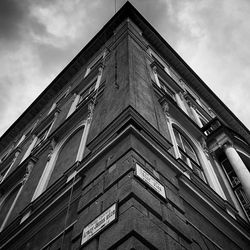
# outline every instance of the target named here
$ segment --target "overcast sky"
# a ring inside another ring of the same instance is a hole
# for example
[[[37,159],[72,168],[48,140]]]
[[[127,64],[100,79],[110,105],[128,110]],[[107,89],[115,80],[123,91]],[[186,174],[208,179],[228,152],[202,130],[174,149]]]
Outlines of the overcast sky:
[[[102,27],[115,13],[115,0],[0,0],[0,137],[7,129],[14,122],[57,75]],[[250,107],[249,103],[250,75],[250,1],[244,0],[131,0],[131,2],[138,10],[218,96],[237,116],[250,129]],[[117,10],[127,1],[116,0]]]

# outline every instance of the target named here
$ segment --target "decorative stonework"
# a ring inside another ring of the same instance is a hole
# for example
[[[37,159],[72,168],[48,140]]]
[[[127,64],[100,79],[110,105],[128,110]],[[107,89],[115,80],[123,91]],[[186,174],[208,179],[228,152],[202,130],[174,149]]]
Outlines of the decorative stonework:
[[[224,150],[230,147],[234,147],[233,143],[230,141],[225,142],[222,146],[221,146]]]
[[[200,143],[204,153],[205,153],[206,157],[209,158],[209,149],[208,149],[206,141],[204,137],[201,137],[200,139]]]
[[[98,75],[101,76],[104,68],[104,67],[103,63],[98,69]]]
[[[88,104],[88,109],[87,120],[89,123],[92,119],[94,110],[94,104],[95,103],[91,102]]]
[[[163,104],[162,103],[162,108],[165,115],[169,117],[169,105],[165,100]]]
[[[22,181],[23,184],[27,181],[30,175],[31,171],[33,167],[33,164],[30,162],[29,162],[26,168],[26,171],[24,177]]]
[[[50,161],[52,155],[54,151],[56,144],[56,142],[54,138],[52,138],[50,145],[50,150],[48,154],[47,161]]]
[[[157,67],[155,66],[154,65],[152,69],[154,74],[157,74]]]

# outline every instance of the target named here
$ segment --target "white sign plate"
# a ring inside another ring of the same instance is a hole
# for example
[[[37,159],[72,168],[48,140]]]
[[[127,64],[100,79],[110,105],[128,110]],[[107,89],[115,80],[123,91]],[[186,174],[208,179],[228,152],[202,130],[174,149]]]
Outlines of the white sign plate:
[[[100,215],[83,229],[83,233],[82,238],[81,245],[85,243],[102,230],[117,218],[116,217],[117,204],[116,203],[114,204]]]
[[[154,190],[164,198],[166,199],[166,195],[164,186],[160,183],[152,176],[145,170],[140,166],[141,165],[136,164],[136,175],[141,179]]]

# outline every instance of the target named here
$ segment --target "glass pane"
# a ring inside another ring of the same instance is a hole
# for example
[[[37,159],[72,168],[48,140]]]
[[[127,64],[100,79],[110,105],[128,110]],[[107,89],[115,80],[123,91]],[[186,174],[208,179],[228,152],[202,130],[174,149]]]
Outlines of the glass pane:
[[[100,55],[102,56],[98,59],[97,60],[97,61],[93,63],[90,67],[90,71],[91,70],[98,64],[102,61],[103,57],[103,55]]]
[[[179,151],[180,151],[181,158],[189,167],[189,162],[187,157],[180,149]]]
[[[169,95],[172,99],[175,99],[175,95],[173,91],[169,88],[166,82],[160,77],[158,77],[161,87],[164,91],[165,93]]]
[[[188,156],[198,164],[199,163],[195,152],[191,146],[183,136],[182,139],[184,146],[184,150]]]
[[[183,150],[184,150],[181,139],[180,140],[180,135],[178,131],[175,129],[174,128],[175,139],[176,137],[177,145]]]
[[[191,163],[193,170],[194,173],[205,182],[206,182],[205,176],[201,169],[196,166],[196,165],[191,162]]]
[[[79,104],[85,100],[88,99],[90,94],[94,92],[97,80],[98,79],[95,79],[80,95]]]

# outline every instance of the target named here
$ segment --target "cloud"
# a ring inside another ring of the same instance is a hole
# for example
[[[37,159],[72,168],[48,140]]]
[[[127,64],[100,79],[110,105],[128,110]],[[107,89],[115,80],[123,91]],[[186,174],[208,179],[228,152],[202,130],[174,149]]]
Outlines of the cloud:
[[[0,3],[0,31],[1,29],[0,35],[0,39],[3,40],[12,40],[17,38],[21,35],[20,24],[21,23],[22,23],[25,18],[25,9],[24,4],[25,6],[25,1],[11,0],[1,0]]]
[[[35,99],[56,76],[72,59],[87,42],[91,39],[104,23],[102,19],[106,19],[105,23],[111,15],[109,9],[104,7],[103,1],[86,1],[74,0],[70,1],[62,0],[47,1],[33,0],[28,0],[18,1],[12,0],[8,1],[2,0],[0,3],[0,62],[1,69],[0,74],[0,135],[8,128]]]
[[[5,131],[40,93],[73,58],[115,13],[115,0],[94,0],[90,1],[84,0],[0,0],[0,67],[0,135]],[[223,0],[219,1],[213,0],[154,0],[132,0],[131,2],[194,70],[223,101],[250,127],[250,120],[249,116],[250,108],[246,103],[249,98],[248,90],[250,75],[249,69],[250,63],[250,54],[249,49],[250,31],[249,27],[250,19],[250,3],[246,0]],[[117,10],[127,1],[117,0]]]
[[[190,1],[185,0],[179,1],[168,0],[169,16],[175,23],[175,28],[179,30],[178,34],[172,42],[174,48],[191,67],[205,82],[242,121],[250,128],[250,119],[248,114],[250,113],[250,106],[246,104],[249,97],[249,84],[250,74],[249,70],[250,64],[250,52],[248,46],[250,39],[250,31],[249,26],[250,18],[249,14],[250,8],[249,2],[241,0],[241,1],[226,0],[218,1],[213,0],[207,1],[200,1],[196,0]],[[169,35],[163,32],[164,37]]]

